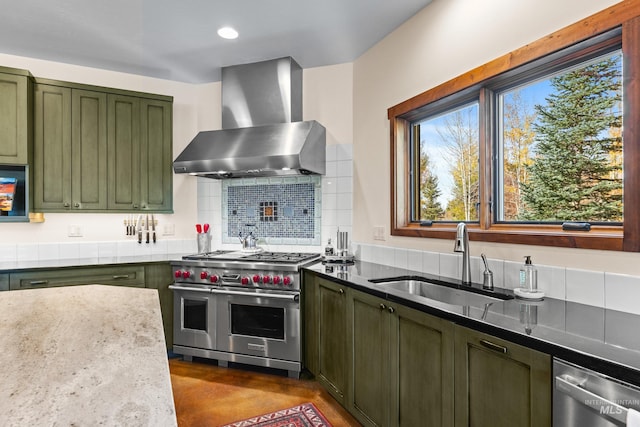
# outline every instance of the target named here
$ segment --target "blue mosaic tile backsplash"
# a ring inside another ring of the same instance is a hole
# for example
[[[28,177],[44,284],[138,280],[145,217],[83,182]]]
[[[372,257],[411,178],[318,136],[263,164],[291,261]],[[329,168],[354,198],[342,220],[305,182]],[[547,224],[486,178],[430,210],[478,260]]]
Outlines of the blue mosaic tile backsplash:
[[[223,215],[227,219],[223,218],[223,229],[227,230],[224,240],[235,243],[240,232],[243,236],[250,232],[267,243],[294,244],[319,244],[320,236],[321,192],[320,177],[293,177],[232,180],[223,182]]]

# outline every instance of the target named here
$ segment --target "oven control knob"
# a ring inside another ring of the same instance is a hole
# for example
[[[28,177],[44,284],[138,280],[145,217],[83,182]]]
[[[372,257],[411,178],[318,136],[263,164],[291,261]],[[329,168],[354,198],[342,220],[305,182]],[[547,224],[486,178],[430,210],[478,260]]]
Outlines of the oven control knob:
[[[219,281],[219,276],[218,276],[214,274],[210,276],[210,282],[215,283]]]
[[[282,276],[279,276],[277,275],[273,277],[273,284],[278,285],[282,280]]]
[[[182,272],[182,277],[183,279],[187,279],[191,277],[192,273],[191,271],[186,271],[186,270]]]
[[[250,277],[242,277],[241,281],[242,285],[248,285],[250,281],[249,278]]]
[[[209,275],[210,274],[206,271],[202,271],[200,274],[200,279],[205,280]]]
[[[182,276],[182,271],[180,270],[176,270],[174,274],[175,278],[181,278]]]
[[[262,282],[266,284],[267,284],[271,283],[271,277],[266,275],[264,277],[263,275]]]
[[[261,279],[261,276],[256,274],[252,278],[253,283],[260,283]]]
[[[291,276],[285,276],[283,279],[283,285],[286,286],[291,286],[293,282],[293,280]]]

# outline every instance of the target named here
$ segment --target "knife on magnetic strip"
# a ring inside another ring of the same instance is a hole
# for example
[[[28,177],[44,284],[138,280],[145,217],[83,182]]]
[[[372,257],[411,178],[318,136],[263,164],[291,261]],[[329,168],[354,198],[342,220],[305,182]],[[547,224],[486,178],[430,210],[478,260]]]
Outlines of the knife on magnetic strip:
[[[156,231],[154,214],[152,214],[151,217],[151,222],[152,236],[152,240],[155,245],[156,241]]]

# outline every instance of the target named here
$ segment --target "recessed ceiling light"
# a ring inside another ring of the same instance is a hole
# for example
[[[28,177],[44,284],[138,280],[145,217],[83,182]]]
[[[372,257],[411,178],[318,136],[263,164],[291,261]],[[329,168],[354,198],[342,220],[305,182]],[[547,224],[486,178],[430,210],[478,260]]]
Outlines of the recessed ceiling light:
[[[223,27],[219,29],[218,28],[217,34],[221,37],[227,39],[236,39],[238,36],[238,32],[234,29],[231,27]]]

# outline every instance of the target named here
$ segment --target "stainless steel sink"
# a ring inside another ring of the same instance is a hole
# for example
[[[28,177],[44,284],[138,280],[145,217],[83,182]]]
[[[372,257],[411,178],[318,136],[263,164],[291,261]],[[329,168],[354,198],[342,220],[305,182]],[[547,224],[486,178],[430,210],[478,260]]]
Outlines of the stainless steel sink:
[[[393,280],[391,281],[376,281],[376,285],[383,288],[426,298],[457,306],[472,306],[482,308],[489,304],[503,301],[503,298],[499,298],[481,294],[457,288],[448,287],[444,285],[421,280]]]

